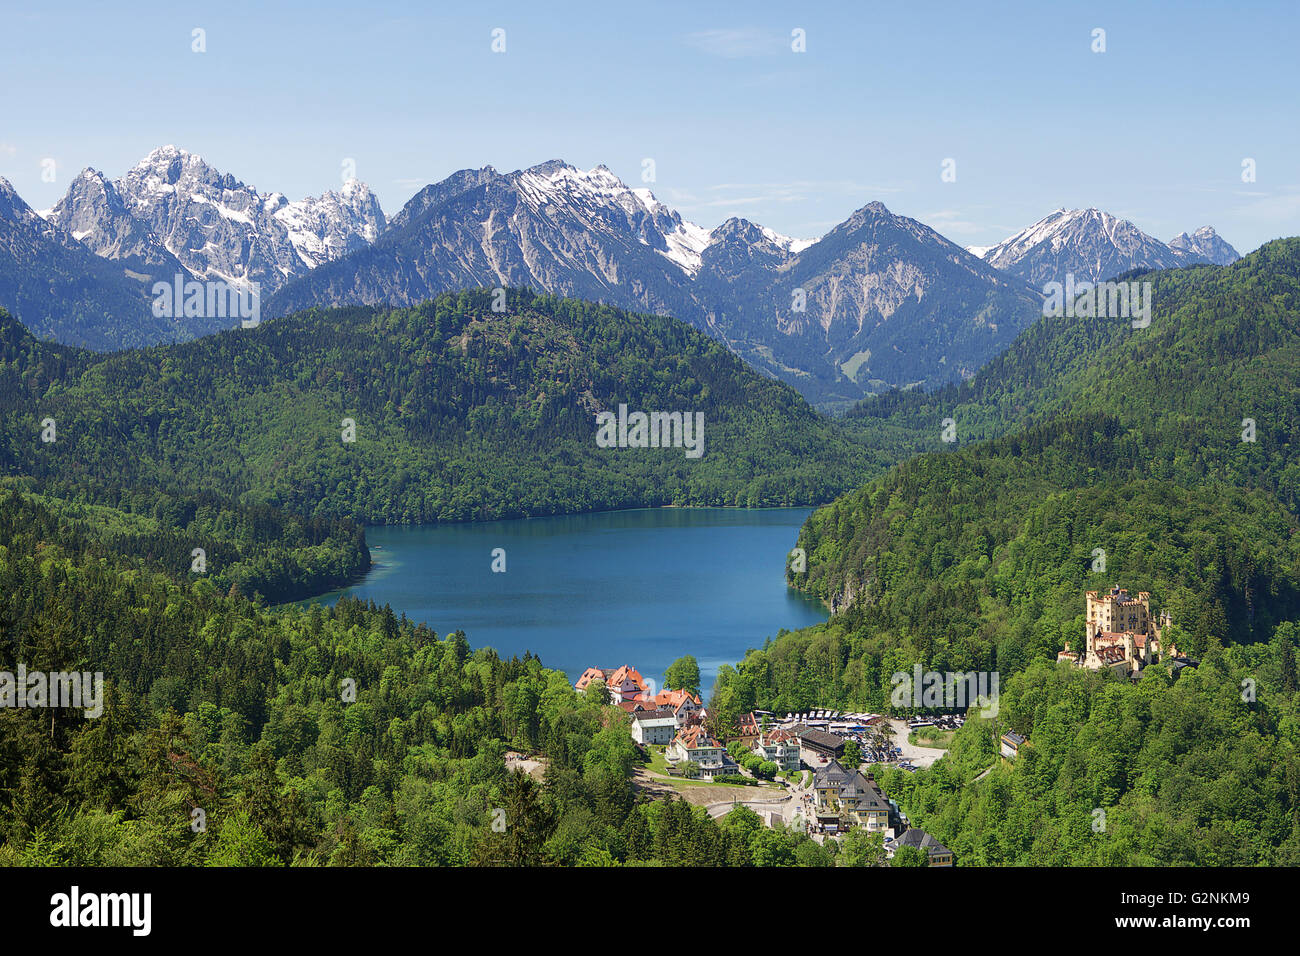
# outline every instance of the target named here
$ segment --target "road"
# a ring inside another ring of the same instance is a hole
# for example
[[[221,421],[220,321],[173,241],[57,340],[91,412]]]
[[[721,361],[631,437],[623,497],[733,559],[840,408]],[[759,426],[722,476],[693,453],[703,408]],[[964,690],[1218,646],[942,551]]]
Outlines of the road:
[[[906,720],[896,719],[888,719],[895,731],[893,739],[895,745],[901,749],[903,758],[907,760],[917,767],[929,767],[948,751],[944,749],[917,746],[908,742],[909,730]]]
[[[763,816],[766,825],[766,813],[771,812],[779,812],[784,823],[802,831],[806,821],[812,814],[811,802],[812,798],[811,783],[812,775],[809,771],[804,776],[809,784],[809,788],[798,787],[790,789],[785,796],[777,798],[767,798],[754,797],[740,800],[739,796],[705,804],[708,813],[713,819],[723,817],[733,809],[735,805],[743,805]]]

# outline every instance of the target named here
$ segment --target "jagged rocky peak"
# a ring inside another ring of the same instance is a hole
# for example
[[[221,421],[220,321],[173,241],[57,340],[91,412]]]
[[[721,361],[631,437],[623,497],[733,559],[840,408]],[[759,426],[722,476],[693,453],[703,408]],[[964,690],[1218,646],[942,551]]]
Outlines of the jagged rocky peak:
[[[386,223],[377,199],[365,184],[354,180],[322,195],[292,202],[279,192],[264,194],[210,165],[199,155],[170,144],[153,150],[120,178],[110,182],[97,170],[87,170],[78,177],[51,216],[60,227],[107,259],[136,259],[151,264],[178,264],[194,275],[262,283],[264,293],[377,240]]]
[[[32,218],[39,218],[21,198],[13,188],[10,182],[0,175],[0,217],[11,220],[26,220]]]
[[[1228,265],[1240,258],[1239,252],[1214,231],[1213,227],[1207,225],[1199,228],[1190,234],[1184,231],[1168,243],[1170,247],[1185,254],[1190,259],[1220,265]]]
[[[107,259],[128,261],[138,267],[163,267],[169,270],[180,270],[180,263],[167,252],[147,222],[136,217],[118,188],[98,170],[87,168],[73,180],[66,194],[49,213],[48,220],[99,256]]]
[[[1096,208],[1072,209],[1060,208],[1023,230],[987,250],[982,258],[991,265],[1038,285],[1051,281],[1063,281],[1068,273],[1080,280],[1099,281],[1136,268],[1173,268],[1187,263],[1184,255],[1145,233],[1134,224]]]
[[[648,188],[630,188],[606,166],[598,165],[585,171],[556,158],[505,177],[516,191],[520,200],[535,212],[553,217],[560,211],[570,217],[573,226],[618,243],[630,238],[659,252],[689,277],[697,274],[701,264],[700,255],[709,242],[709,231],[683,219],[678,213],[656,199]]]
[[[369,188],[358,180],[352,178],[337,191],[327,191],[319,197],[311,197],[295,202],[286,202],[274,211],[274,218],[285,226],[296,249],[309,268],[337,259],[374,242],[385,228],[385,218],[377,199]]]

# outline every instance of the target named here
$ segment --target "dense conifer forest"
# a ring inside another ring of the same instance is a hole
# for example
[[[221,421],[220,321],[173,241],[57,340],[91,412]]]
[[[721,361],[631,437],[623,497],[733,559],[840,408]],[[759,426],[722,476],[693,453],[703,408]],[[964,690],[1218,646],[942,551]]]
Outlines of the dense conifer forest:
[[[769,506],[823,504],[887,462],[813,410],[790,388],[755,372],[717,343],[676,320],[511,290],[496,311],[491,290],[444,295],[414,308],[315,310],[179,345],[101,355],[35,341],[13,320],[0,315],[0,397],[5,415],[0,433],[0,464],[7,472],[89,486],[149,487],[186,494],[207,491],[309,517],[350,518],[372,524],[494,519],[648,506]],[[689,459],[682,448],[598,448],[595,415],[622,405],[630,410],[703,413],[703,454]],[[56,423],[57,442],[39,441],[46,419]]]
[[[12,863],[296,863],[821,864],[879,861],[878,849],[855,841],[825,848],[740,810],[717,822],[681,801],[650,801],[629,782],[636,757],[623,712],[589,698],[533,657],[508,660],[373,606],[346,600],[329,610],[269,605],[336,586],[369,567],[362,522],[454,520],[658,504],[788,504],[824,501],[798,536],[808,567],[788,580],[834,608],[827,624],[780,636],[722,671],[709,703],[721,724],[752,708],[886,710],[894,672],[995,670],[1003,679],[997,714],[969,719],[935,767],[914,774],[878,767],[885,790],[966,864],[1290,864],[1300,860],[1300,716],[1297,699],[1300,544],[1296,543],[1300,240],[1273,242],[1230,268],[1200,267],[1138,276],[1155,284],[1155,321],[1145,330],[1107,319],[1039,323],[973,381],[934,393],[897,393],[866,402],[839,423],[815,414],[787,386],[755,376],[718,345],[667,319],[519,293],[497,314],[487,293],[452,294],[413,309],[310,312],[181,345],[103,356],[35,341],[12,319],[1,320],[0,669],[104,670],[105,715],[0,709],[0,860]],[[1169,637],[1196,667],[1150,666],[1139,681],[1073,668],[1056,654],[1084,634],[1084,589],[1143,589],[1174,621]],[[591,442],[594,412],[624,401],[647,408],[703,409],[709,424],[706,457],[692,463],[677,448],[621,458]],[[508,748],[544,758],[541,779],[506,773]],[[1029,740],[1016,762],[999,759],[997,735],[1012,729]],[[339,440],[346,417],[358,425],[354,445]],[[491,827],[496,807],[514,822],[502,833]],[[50,418],[58,440],[40,441]]]

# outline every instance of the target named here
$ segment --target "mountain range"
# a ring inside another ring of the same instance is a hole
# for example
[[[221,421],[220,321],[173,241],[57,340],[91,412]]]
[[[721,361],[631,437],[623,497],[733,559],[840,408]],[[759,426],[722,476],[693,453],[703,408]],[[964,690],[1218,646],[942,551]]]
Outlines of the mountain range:
[[[630,188],[603,165],[584,172],[558,159],[506,174],[489,167],[461,170],[421,190],[389,220],[368,187],[352,179],[335,192],[294,202],[275,192],[264,194],[170,145],[155,150],[118,180],[87,168],[43,220],[15,196],[0,208],[0,305],[9,308],[38,334],[102,350],[196,337],[232,324],[225,318],[194,316],[160,320],[149,312],[149,288],[176,275],[260,288],[264,319],[324,305],[411,305],[446,291],[480,287],[522,287],[680,318],[716,338],[753,366],[792,385],[821,408],[842,408],[889,388],[934,387],[968,378],[1038,318],[1042,283],[1069,269],[1079,278],[1234,259],[1237,254],[1208,227],[1164,245],[1131,224],[1095,210],[1056,213],[989,250],[965,250],[923,224],[870,202],[819,239],[795,239],[737,217],[709,231],[686,220],[644,188]],[[43,272],[84,276],[77,288],[37,281]]]
[[[1078,210],[1059,209],[1039,221],[992,247],[969,249],[991,265],[1041,288],[1047,282],[1063,282],[1068,272],[1079,281],[1101,281],[1135,269],[1166,269],[1198,264],[1226,265],[1240,258],[1237,252],[1208,225],[1190,234],[1184,232],[1167,244],[1144,233],[1132,223],[1095,208]]]
[[[170,145],[155,150],[122,177],[111,181],[96,169],[85,169],[46,218],[103,258],[139,264],[172,273],[180,270],[200,279],[219,279],[242,284],[258,282],[263,296],[319,266],[374,242],[386,226],[381,207],[368,187],[352,178],[338,191],[290,203],[280,192],[263,195],[229,175],[217,172],[200,157]]]

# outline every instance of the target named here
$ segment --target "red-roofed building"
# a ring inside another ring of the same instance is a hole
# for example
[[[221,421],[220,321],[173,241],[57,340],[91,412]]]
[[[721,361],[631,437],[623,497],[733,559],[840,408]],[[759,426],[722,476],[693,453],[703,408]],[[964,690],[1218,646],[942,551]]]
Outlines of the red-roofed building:
[[[635,669],[628,665],[624,665],[613,672],[607,679],[606,683],[616,700],[624,700],[637,699],[647,691],[647,685],[641,674]]]
[[[654,696],[654,703],[661,708],[671,708],[677,716],[679,726],[686,726],[693,723],[698,723],[698,717],[704,711],[699,697],[684,690],[665,690]]]
[[[740,716],[737,726],[737,732],[734,737],[747,747],[752,747],[762,734],[755,714],[751,712]]]
[[[722,770],[724,762],[723,758],[724,750],[721,743],[710,736],[702,726],[696,725],[680,730],[669,745],[665,754],[668,759],[675,761],[691,761],[699,765],[702,770],[709,772]]]
[[[613,703],[620,704],[629,700],[648,698],[648,685],[640,673],[628,664],[617,668],[588,667],[575,683],[575,689],[580,692],[585,690],[592,681],[598,680],[605,683]]]
[[[780,766],[783,771],[798,770],[801,765],[800,745],[797,734],[788,730],[774,730],[760,735],[752,749],[755,754]]]

